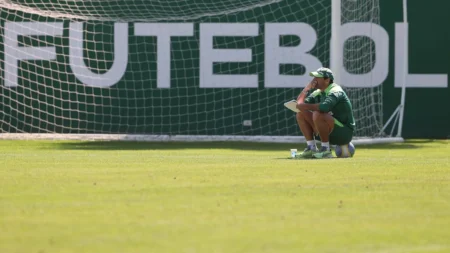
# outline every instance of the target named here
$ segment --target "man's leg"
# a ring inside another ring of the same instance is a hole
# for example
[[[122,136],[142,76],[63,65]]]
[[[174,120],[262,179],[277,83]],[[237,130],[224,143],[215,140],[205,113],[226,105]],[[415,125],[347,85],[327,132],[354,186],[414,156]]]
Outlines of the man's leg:
[[[332,155],[329,142],[329,136],[332,131],[333,131],[334,125],[334,118],[329,114],[316,111],[313,114],[313,121],[317,130],[318,130],[322,142],[322,146],[319,153],[315,154],[314,157],[319,158],[332,157]]]
[[[315,127],[313,120],[313,113],[309,111],[305,111],[307,112],[298,112],[296,116],[297,122],[301,131],[307,140],[313,140],[314,127]]]
[[[301,131],[305,137],[305,138],[307,142],[307,147],[299,156],[303,158],[312,158],[313,153],[317,151],[313,135],[315,131],[316,132],[314,123],[313,118],[313,113],[309,111],[304,111],[306,112],[298,112],[296,116],[297,122]]]

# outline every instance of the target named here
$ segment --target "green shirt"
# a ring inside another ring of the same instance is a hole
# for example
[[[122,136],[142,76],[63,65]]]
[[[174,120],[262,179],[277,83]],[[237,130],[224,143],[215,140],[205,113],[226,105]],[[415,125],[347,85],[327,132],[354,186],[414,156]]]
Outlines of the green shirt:
[[[334,122],[339,125],[340,123],[354,130],[355,128],[355,122],[352,110],[352,105],[348,97],[342,87],[337,84],[333,83],[323,92],[318,89],[314,91],[305,99],[305,103],[314,104],[319,103],[319,111],[329,113],[339,122]]]

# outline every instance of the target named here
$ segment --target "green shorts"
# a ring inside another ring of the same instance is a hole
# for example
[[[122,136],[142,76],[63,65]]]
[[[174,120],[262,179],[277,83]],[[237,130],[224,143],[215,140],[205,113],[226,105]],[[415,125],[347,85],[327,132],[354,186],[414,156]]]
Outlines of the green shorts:
[[[329,137],[330,143],[330,144],[335,145],[342,145],[350,143],[352,139],[353,135],[353,130],[347,126],[341,123],[335,119],[335,123],[333,131],[331,132]]]

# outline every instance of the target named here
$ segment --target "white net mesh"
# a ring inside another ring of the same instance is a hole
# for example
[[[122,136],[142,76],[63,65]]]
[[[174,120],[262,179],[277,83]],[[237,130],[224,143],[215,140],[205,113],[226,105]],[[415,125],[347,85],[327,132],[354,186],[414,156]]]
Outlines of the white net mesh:
[[[356,132],[358,136],[373,136],[379,133],[383,125],[383,106],[382,85],[371,88],[347,88],[346,91],[352,102],[355,117],[358,128]],[[374,66],[375,60],[375,47],[371,39],[363,36],[349,38],[344,45],[344,65],[348,72],[355,74],[364,74],[370,72]],[[342,23],[359,22],[369,22],[379,24],[380,22],[379,4],[378,0],[372,1],[350,0],[342,1]]]
[[[322,66],[329,66],[331,26],[331,0],[273,0],[263,1],[251,0],[197,1],[123,0],[119,1],[105,0],[75,1],[42,0],[0,1],[2,30],[0,49],[2,76],[0,99],[0,131],[7,133],[70,133],[202,135],[260,135],[283,136],[300,135],[293,113],[282,107],[283,102],[295,98],[306,83],[301,81],[295,89],[281,82],[277,88],[267,82],[267,66],[273,59],[268,56],[266,31],[279,29],[274,23],[283,24],[280,29],[296,23],[305,23],[315,31],[317,39],[309,53],[319,59]],[[371,88],[346,88],[353,103],[357,122],[357,136],[375,136],[382,127],[382,88],[378,86]],[[366,37],[353,37],[346,42],[344,49],[344,65],[348,72],[357,74],[370,72],[374,62],[372,41]],[[379,23],[379,11],[378,0],[342,0],[342,22],[368,22]],[[311,70],[298,63],[287,62],[278,65],[277,73],[294,78]],[[308,38],[300,38],[294,35],[284,34],[275,45],[287,48],[302,46]],[[205,60],[212,55],[226,59],[218,62]],[[203,79],[214,74],[218,79]],[[220,35],[207,37],[213,33]]]

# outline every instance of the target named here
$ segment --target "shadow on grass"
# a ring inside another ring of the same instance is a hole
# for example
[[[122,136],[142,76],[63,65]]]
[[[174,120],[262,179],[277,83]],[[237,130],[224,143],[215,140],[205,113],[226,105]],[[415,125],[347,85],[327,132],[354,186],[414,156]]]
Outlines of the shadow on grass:
[[[224,149],[243,150],[266,151],[288,150],[292,148],[302,149],[305,144],[285,143],[261,143],[239,142],[143,142],[121,141],[88,141],[84,142],[62,142],[56,143],[51,147],[53,148],[65,150],[169,150],[192,149]],[[403,143],[382,144],[372,145],[356,145],[356,149],[414,149],[423,147],[423,145],[434,142],[445,144],[445,141],[448,145],[448,141],[420,140],[409,140]]]
[[[388,149],[392,150],[399,149],[411,149],[424,148],[425,145],[429,144],[442,145],[450,143],[446,140],[423,139],[415,139],[413,140],[405,140],[405,142],[401,143],[378,144],[374,145],[356,145],[357,150],[358,149]]]
[[[295,144],[277,143],[261,143],[239,142],[144,142],[122,141],[94,141],[90,142],[68,142],[56,143],[55,147],[59,149],[82,150],[168,150],[191,149],[224,149],[247,150],[263,151],[278,150],[289,150],[290,148],[294,148],[300,145]]]

